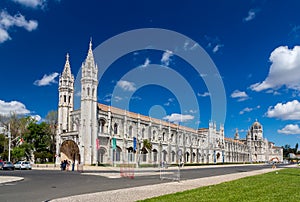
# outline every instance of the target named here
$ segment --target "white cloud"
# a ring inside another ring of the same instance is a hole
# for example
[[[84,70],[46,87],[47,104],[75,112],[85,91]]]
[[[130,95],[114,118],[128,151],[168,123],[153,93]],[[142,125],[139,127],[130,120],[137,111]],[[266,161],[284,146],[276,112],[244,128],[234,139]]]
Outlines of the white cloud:
[[[259,9],[250,9],[248,12],[247,18],[246,16],[243,20],[243,21],[247,22],[253,20],[256,16],[257,12],[259,12]]]
[[[111,102],[112,94],[107,94],[107,96],[106,94],[102,100],[105,102]]]
[[[16,101],[7,102],[0,100],[0,114],[6,116],[10,115],[11,113],[22,114],[29,114],[30,112],[23,103]]]
[[[0,16],[0,26],[4,28],[4,29],[8,29],[11,27],[15,26],[24,28],[28,31],[31,31],[36,29],[38,25],[37,21],[33,20],[31,20],[27,21],[23,15],[19,14],[17,14],[13,16],[9,15],[6,11],[1,11]]]
[[[183,50],[187,51],[188,50],[193,50],[197,47],[197,43],[191,44],[190,41],[185,41],[184,45],[183,46]]]
[[[196,94],[201,97],[206,97],[210,96],[210,93],[208,92],[204,92],[203,94],[199,93]]]
[[[34,83],[34,85],[40,86],[44,86],[49,85],[52,83],[56,83],[55,79],[59,74],[55,72],[49,75],[47,75],[45,74],[42,79],[38,80],[37,79]]]
[[[215,53],[219,51],[221,47],[225,46],[222,44],[219,44],[215,45],[215,46],[212,51],[214,52],[212,53]]]
[[[248,107],[244,108],[241,112],[240,110],[239,114],[244,114],[246,112],[250,112],[254,109],[253,108],[249,108]]]
[[[36,8],[42,7],[46,4],[46,0],[12,0],[17,3],[18,3],[27,7]]]
[[[173,52],[168,50],[166,50],[163,54],[161,60],[162,63],[167,66],[169,65],[171,58],[171,57],[173,54]]]
[[[189,114],[190,113],[194,114],[197,113],[197,110],[191,110],[193,109],[189,110]]]
[[[252,108],[247,107],[243,109],[243,110],[238,113],[241,114],[241,115],[247,112],[250,112],[256,109],[259,109],[260,107],[260,105],[256,106],[258,107]]]
[[[254,91],[260,91],[268,89],[277,89],[285,85],[289,89],[300,90],[300,82],[299,78],[300,72],[300,46],[296,46],[292,49],[290,49],[286,46],[280,46],[274,50],[271,54],[269,59],[272,63],[270,67],[269,73],[266,79],[262,82],[251,85],[250,88]]]
[[[248,99],[250,97],[243,91],[235,90],[231,95],[232,98],[238,98],[238,101],[243,101]]]
[[[0,43],[2,43],[6,41],[11,39],[11,37],[9,35],[8,30],[13,27],[20,27],[25,29],[28,31],[32,31],[36,29],[38,25],[38,22],[34,20],[26,20],[24,16],[20,14],[15,14],[17,15],[12,16],[5,11],[3,9],[0,13]]]
[[[37,121],[38,123],[41,119],[41,117],[39,115],[31,115],[31,118]]]
[[[300,120],[300,104],[298,100],[294,100],[289,102],[288,102],[285,104],[281,103],[277,103],[275,107],[269,107],[269,108],[266,114],[268,118],[276,118],[284,120]]]
[[[117,86],[121,88],[125,91],[129,91],[132,92],[136,90],[135,83],[123,80],[121,80],[117,82]]]
[[[148,57],[147,59],[146,57],[146,59],[143,65],[140,66],[143,67],[147,67],[150,63],[151,62]]]
[[[174,98],[170,98],[169,97],[168,102],[164,103],[165,106],[170,106],[171,104],[172,103],[176,100]]]
[[[168,121],[171,122],[179,123],[180,122],[184,122],[194,119],[194,116],[190,115],[185,115],[174,113],[170,115],[164,117],[163,119]]]
[[[133,96],[132,95],[131,100],[142,100],[142,98],[138,96]]]
[[[10,39],[11,39],[8,33],[4,28],[3,30],[0,26],[0,43],[2,43]]]
[[[289,124],[285,126],[285,127],[276,131],[279,133],[289,135],[300,134],[300,129],[298,125],[296,124]]]
[[[123,98],[119,96],[114,96],[114,100],[117,102],[121,101],[122,99],[123,101]]]

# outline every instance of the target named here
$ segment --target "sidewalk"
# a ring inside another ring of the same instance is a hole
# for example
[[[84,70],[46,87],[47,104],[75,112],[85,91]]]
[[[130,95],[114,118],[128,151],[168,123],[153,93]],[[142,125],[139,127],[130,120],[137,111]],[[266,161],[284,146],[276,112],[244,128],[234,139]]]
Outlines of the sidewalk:
[[[6,176],[0,176],[0,184],[12,183],[15,182],[20,181],[25,179],[22,177],[7,176]]]

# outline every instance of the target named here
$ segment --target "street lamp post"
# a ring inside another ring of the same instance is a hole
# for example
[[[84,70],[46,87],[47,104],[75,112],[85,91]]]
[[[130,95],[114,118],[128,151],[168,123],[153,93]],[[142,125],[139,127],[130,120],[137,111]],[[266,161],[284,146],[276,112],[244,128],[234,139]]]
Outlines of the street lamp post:
[[[162,138],[160,135],[158,138],[159,142],[159,146],[160,152],[159,156],[160,158],[160,167],[162,167],[162,161],[163,163],[162,154]]]
[[[10,128],[10,124],[8,124],[8,127],[4,128],[4,134],[7,135],[8,141],[8,161],[12,160],[11,159],[11,135]]]

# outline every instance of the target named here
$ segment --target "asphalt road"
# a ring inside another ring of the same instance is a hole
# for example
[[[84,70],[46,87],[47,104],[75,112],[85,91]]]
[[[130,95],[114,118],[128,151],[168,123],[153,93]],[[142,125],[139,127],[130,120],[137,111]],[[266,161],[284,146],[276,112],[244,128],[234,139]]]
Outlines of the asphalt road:
[[[16,170],[14,171],[0,171],[0,175],[9,176],[15,176],[24,177],[24,181],[4,184],[0,184],[0,201],[28,201],[32,202],[37,201],[48,201],[52,199],[75,195],[89,193],[99,192],[141,186],[168,182],[171,180],[160,180],[159,175],[149,175],[137,176],[133,179],[127,178],[109,178],[98,175],[83,175],[77,172],[52,171],[46,170]],[[181,180],[193,179],[227,174],[240,172],[244,172],[267,168],[271,167],[267,165],[246,165],[244,166],[223,167],[205,168],[193,168],[181,170]],[[97,174],[105,174],[107,175],[112,174],[119,175],[114,171],[88,171]],[[170,168],[166,172],[170,172],[174,169]]]

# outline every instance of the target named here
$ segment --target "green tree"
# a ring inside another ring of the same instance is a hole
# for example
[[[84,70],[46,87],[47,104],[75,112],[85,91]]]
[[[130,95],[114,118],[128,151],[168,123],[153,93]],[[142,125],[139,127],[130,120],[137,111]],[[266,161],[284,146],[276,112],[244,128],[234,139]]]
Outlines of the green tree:
[[[54,160],[52,151],[51,150],[51,146],[53,142],[51,135],[51,130],[50,125],[44,122],[43,122],[39,124],[35,123],[30,123],[28,127],[28,133],[25,134],[24,137],[25,142],[31,145],[33,149],[33,152],[35,157],[35,161],[42,162],[42,163],[47,161],[48,160],[52,162]]]
[[[25,152],[24,148],[20,147],[15,147],[11,152],[13,161],[23,160],[25,156]]]
[[[48,114],[47,114],[45,119],[47,124],[49,124],[51,136],[51,141],[50,150],[53,155],[54,156],[56,152],[56,136],[57,120],[58,116],[57,115],[57,111],[53,110],[51,111],[49,111]]]
[[[3,159],[7,159],[8,155],[8,140],[4,134],[0,134],[0,157]]]
[[[152,144],[148,139],[144,139],[143,142],[143,146],[142,150],[145,151],[146,148],[149,152],[150,151],[152,150]]]

